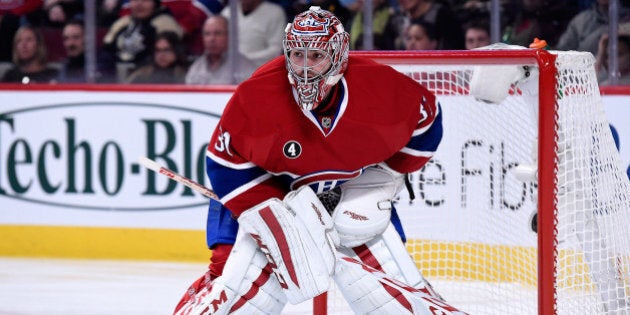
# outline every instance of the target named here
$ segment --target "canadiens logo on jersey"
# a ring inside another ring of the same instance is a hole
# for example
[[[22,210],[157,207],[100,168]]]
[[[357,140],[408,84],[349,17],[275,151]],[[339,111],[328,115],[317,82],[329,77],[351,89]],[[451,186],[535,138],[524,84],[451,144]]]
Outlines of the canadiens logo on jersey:
[[[306,19],[300,21],[296,24],[291,32],[297,35],[318,36],[323,36],[328,35],[327,29],[331,22],[329,18],[321,18],[313,15],[309,15]]]

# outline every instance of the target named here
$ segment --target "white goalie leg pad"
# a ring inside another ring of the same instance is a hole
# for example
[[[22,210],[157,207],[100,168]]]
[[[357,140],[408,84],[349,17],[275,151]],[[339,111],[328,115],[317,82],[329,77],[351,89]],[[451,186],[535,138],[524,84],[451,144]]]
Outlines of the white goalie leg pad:
[[[335,243],[338,243],[338,238],[333,228],[332,219],[313,191],[309,187],[305,186],[290,193],[285,198],[283,202],[275,198],[266,201],[244,212],[239,218],[240,228],[251,235],[272,266],[274,272],[290,303],[295,304],[314,297],[328,290],[336,259]]]
[[[390,278],[381,272],[366,265],[352,258],[340,254],[340,259],[338,263],[334,278],[338,288],[352,309],[357,314],[439,314],[465,314],[454,307],[421,291]]]
[[[429,282],[425,279],[408,252],[399,235],[391,223],[390,223],[384,233],[377,236],[367,243],[363,245],[349,249],[343,249],[344,253],[386,274],[391,278],[404,283],[436,298],[443,299],[433,288]]]
[[[392,201],[403,188],[405,175],[381,165],[368,168],[358,177],[341,185],[341,197],[333,213],[333,218],[335,229],[339,235],[341,247],[353,247],[361,245],[383,232],[390,222],[392,205]]]
[[[257,244],[245,233],[239,232],[234,246],[227,261],[222,275],[214,280],[209,288],[204,288],[174,315],[221,314],[240,314],[244,315],[255,314],[280,314],[285,305],[287,300],[277,280],[272,273],[272,269],[265,256],[258,248]]]

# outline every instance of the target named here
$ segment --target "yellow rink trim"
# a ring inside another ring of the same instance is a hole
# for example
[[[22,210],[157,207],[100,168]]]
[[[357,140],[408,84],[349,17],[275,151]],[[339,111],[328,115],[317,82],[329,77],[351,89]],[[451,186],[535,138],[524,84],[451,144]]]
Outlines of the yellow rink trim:
[[[537,278],[537,252],[535,248],[520,246],[492,245],[477,243],[432,241],[412,239],[407,241],[407,248],[416,262],[418,267],[424,275],[430,278],[455,279],[464,281],[469,280],[492,282],[516,282],[534,286]]]
[[[124,228],[49,226],[6,225],[0,225],[0,256],[27,257],[76,258],[101,259],[159,260],[188,262],[207,262],[210,256],[210,252],[207,248],[205,241],[205,232],[196,230]]]
[[[537,249],[532,247],[482,244],[478,243],[433,241],[414,239],[407,241],[407,247],[418,267],[427,278],[466,281],[500,282],[517,283],[534,287],[537,283]],[[557,286],[561,288],[569,288],[585,290],[594,290],[594,285],[590,276],[588,265],[585,263],[583,253],[572,250],[564,249],[558,252],[558,281]],[[621,265],[618,275],[628,274],[629,266]],[[629,256],[619,260],[629,261]],[[625,281],[630,283],[630,277]]]
[[[205,242],[205,232],[196,230],[121,228],[57,226],[0,225],[0,256],[104,259],[179,261],[184,262],[208,262],[210,254]],[[432,241],[412,239],[407,241],[407,247],[418,267],[426,277],[466,281],[507,282],[515,282],[535,286],[537,277],[537,265],[536,249],[531,247],[496,245],[460,242]],[[559,253],[559,278],[564,280],[561,286],[581,287],[587,288],[592,286],[587,267],[583,260],[583,254],[564,250]],[[628,266],[623,266],[622,274],[627,271]]]

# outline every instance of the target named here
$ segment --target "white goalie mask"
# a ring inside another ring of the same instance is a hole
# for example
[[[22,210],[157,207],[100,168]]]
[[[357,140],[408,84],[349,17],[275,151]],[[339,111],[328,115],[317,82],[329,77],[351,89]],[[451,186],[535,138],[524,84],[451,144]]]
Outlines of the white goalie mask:
[[[314,6],[308,10],[297,15],[292,23],[288,24],[285,30],[285,37],[283,45],[289,81],[297,93],[298,105],[305,110],[315,109],[327,95],[335,84],[340,80],[347,67],[349,46],[349,35],[344,29],[339,19],[330,12]]]

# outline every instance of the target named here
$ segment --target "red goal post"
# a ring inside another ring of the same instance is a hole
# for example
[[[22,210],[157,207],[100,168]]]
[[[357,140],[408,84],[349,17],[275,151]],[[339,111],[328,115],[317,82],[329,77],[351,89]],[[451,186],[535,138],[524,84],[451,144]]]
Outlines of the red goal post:
[[[402,195],[397,204],[408,239],[407,247],[422,272],[449,303],[473,314],[624,314],[630,310],[630,187],[608,127],[596,80],[593,56],[587,53],[550,51],[535,49],[509,49],[505,47],[494,50],[405,52],[351,52],[357,56],[364,56],[389,65],[419,81],[437,95],[444,112],[444,139],[433,161],[422,170],[411,175],[418,199],[412,202]],[[334,290],[315,300],[315,314],[351,314],[341,301],[340,293]],[[505,99],[491,104],[477,100],[471,91],[471,79],[488,89],[505,89]],[[506,88],[501,85],[500,73],[516,68],[529,76]],[[537,170],[530,180],[517,176],[518,169]],[[531,231],[531,217],[538,209],[537,232]]]

